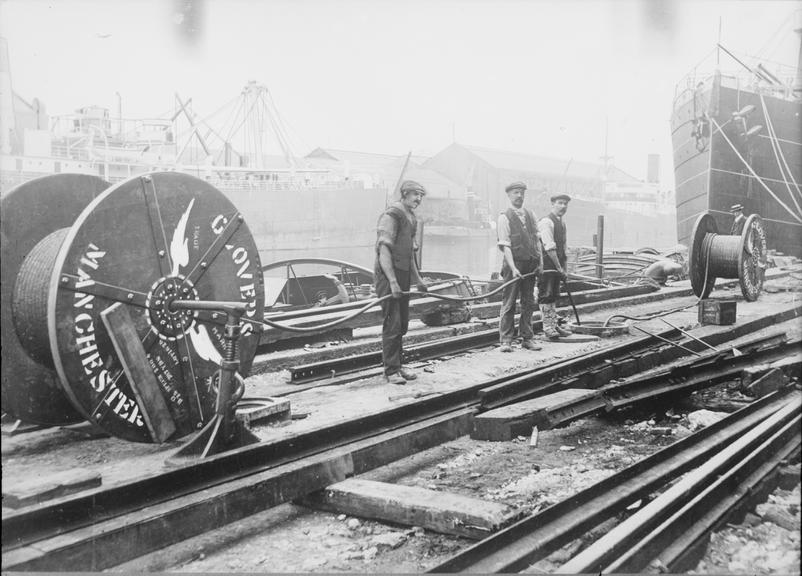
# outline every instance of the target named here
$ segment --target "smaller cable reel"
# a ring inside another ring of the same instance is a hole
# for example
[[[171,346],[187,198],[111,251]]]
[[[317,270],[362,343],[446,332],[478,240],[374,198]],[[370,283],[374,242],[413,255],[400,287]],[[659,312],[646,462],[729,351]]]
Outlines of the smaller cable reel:
[[[695,223],[691,237],[691,247],[689,255],[689,273],[694,294],[700,299],[707,298],[713,289],[717,278],[737,278],[745,299],[750,302],[757,300],[762,289],[767,261],[767,247],[766,236],[761,217],[756,214],[749,216],[740,235],[719,234],[715,219],[711,213],[705,212],[699,216]]]

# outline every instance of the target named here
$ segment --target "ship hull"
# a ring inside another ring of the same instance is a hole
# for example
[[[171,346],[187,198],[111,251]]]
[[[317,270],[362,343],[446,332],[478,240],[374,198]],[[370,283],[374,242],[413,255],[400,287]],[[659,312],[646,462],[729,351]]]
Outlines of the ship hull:
[[[802,104],[785,99],[725,85],[717,74],[710,82],[684,94],[675,104],[672,116],[672,137],[677,209],[677,234],[680,243],[688,245],[694,224],[700,214],[710,212],[715,218],[719,233],[728,233],[733,219],[729,208],[735,204],[743,204],[745,215],[760,214],[766,228],[768,247],[782,253],[802,257],[802,196],[798,190],[802,180]]]

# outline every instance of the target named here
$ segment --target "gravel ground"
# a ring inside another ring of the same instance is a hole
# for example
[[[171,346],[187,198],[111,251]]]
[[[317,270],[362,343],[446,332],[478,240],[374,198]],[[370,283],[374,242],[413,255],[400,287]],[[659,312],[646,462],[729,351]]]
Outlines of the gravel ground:
[[[507,442],[480,442],[464,437],[374,471],[363,477],[505,503],[523,514],[532,514],[602,479],[690,433],[694,425],[687,415],[708,407],[736,406],[745,399],[730,383],[695,394],[669,412],[637,411],[579,420],[561,429],[541,431],[535,448],[526,437]],[[418,527],[388,525],[375,521],[316,511],[289,503],[116,567],[117,571],[238,572],[352,572],[389,573],[426,571],[473,543],[468,539],[429,532]],[[586,344],[559,344],[544,342],[542,352],[517,351],[507,355],[490,348],[431,363],[418,379],[402,388],[385,385],[376,377],[337,387],[319,387],[291,396],[293,412],[309,414],[305,419],[255,428],[262,439],[277,439],[399,403],[389,398],[397,393],[442,392],[526,369],[557,359],[581,355],[630,336]],[[105,486],[138,475],[163,469],[165,455],[177,447],[177,443],[160,446],[126,443],[110,438],[93,438],[75,430],[54,429],[2,439],[3,483],[55,473],[76,467],[102,470]],[[739,524],[731,524],[712,536],[707,552],[693,573],[799,573],[800,493],[798,484],[778,490]],[[799,281],[785,279],[772,281],[769,292],[756,303],[739,303],[739,318],[763,314],[780,304],[799,301]],[[532,566],[531,572],[553,572],[598,532],[570,545]],[[264,396],[287,375],[273,372],[248,378],[247,395]],[[666,318],[683,327],[697,326],[694,308]],[[675,301],[616,311],[641,315],[678,305]],[[798,337],[802,328],[796,321],[761,332],[781,330]],[[653,320],[640,325],[656,331],[666,326]],[[734,290],[720,290],[715,297],[738,296]],[[587,318],[604,320],[611,312],[599,312]]]
[[[693,423],[687,416],[705,402],[700,398],[686,404],[691,412],[679,412],[667,416],[645,413],[634,413],[613,417],[581,419],[562,429],[540,431],[536,448],[529,445],[529,438],[520,437],[510,442],[480,442],[464,437],[364,475],[368,479],[420,487],[508,504],[524,514],[535,513],[606,477],[692,432]],[[243,521],[119,567],[120,570],[194,572],[327,572],[409,573],[429,570],[472,544],[472,540],[430,532],[419,527],[397,526],[366,519],[312,510],[292,503],[256,515]],[[791,491],[779,489],[747,516],[744,524],[730,525],[712,537],[706,555],[693,572],[705,575],[724,572],[760,574],[798,573],[800,520],[799,483]],[[541,573],[560,572],[559,567],[586,544],[594,540],[627,515],[623,515],[533,565],[528,571]],[[719,394],[731,394],[727,386],[720,386]],[[773,524],[780,517],[785,526]],[[708,398],[718,396],[708,391]]]

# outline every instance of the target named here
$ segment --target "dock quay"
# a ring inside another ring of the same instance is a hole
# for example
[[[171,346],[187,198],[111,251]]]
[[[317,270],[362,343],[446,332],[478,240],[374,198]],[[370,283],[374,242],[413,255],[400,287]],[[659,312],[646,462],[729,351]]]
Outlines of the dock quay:
[[[293,385],[289,376],[290,366],[337,359],[338,346],[256,354],[256,373],[247,379],[247,396],[288,398],[291,417],[250,423],[260,442],[197,464],[167,465],[166,460],[179,444],[141,445],[101,435],[81,425],[6,432],[3,438],[4,488],[44,467],[54,480],[81,461],[84,469],[103,480],[100,486],[79,486],[75,492],[51,495],[30,506],[3,508],[3,564],[13,570],[48,570],[67,565],[83,570],[130,569],[161,570],[216,558],[245,557],[256,542],[283,539],[302,549],[310,534],[324,534],[342,566],[365,562],[365,549],[347,550],[355,542],[394,541],[391,547],[376,545],[387,556],[437,542],[444,552],[428,558],[425,565],[437,571],[465,570],[464,558],[483,556],[472,542],[508,532],[548,511],[540,497],[572,508],[569,485],[533,495],[514,482],[566,473],[573,487],[581,470],[594,494],[632,462],[644,469],[679,440],[686,442],[698,435],[687,418],[709,406],[727,419],[756,409],[760,415],[799,406],[798,385],[802,351],[798,276],[802,266],[767,271],[766,292],[758,302],[740,302],[735,326],[699,326],[695,298],[684,281],[655,292],[589,304],[578,313],[589,322],[620,314],[644,315],[685,306],[664,318],[722,351],[740,350],[738,369],[723,380],[683,389],[670,369],[713,361],[716,353],[668,328],[658,318],[639,324],[648,331],[680,342],[702,358],[637,332],[583,343],[542,342],[542,351],[515,350],[512,355],[499,353],[494,341],[413,363],[420,377],[402,387],[383,383],[374,365],[367,363],[343,382],[330,378]],[[582,387],[602,399],[580,413],[548,423],[540,416],[500,441],[473,439],[480,419],[496,407],[521,405]],[[459,531],[459,515],[448,505],[448,494],[505,504],[504,510],[490,511],[484,533]],[[682,391],[644,398],[623,407],[604,394],[652,374]],[[351,477],[384,486],[367,509],[358,504],[360,490],[324,506],[320,497]],[[757,398],[747,395],[740,376],[751,365],[768,367],[787,357],[779,369],[780,378]],[[632,477],[633,491],[587,516],[602,525],[663,484],[640,484]],[[521,557],[546,563],[553,552],[571,550],[573,539],[593,528],[583,525],[552,533],[548,542]],[[784,435],[782,449],[759,484],[774,489],[799,450],[799,435]],[[354,329],[354,340],[340,348],[343,355],[369,351],[377,347],[377,327]],[[429,523],[411,516],[406,528],[403,501],[412,504],[429,493],[437,495]],[[420,334],[421,345],[446,338],[442,332],[414,323],[409,336]],[[715,297],[739,300],[733,281],[718,280]],[[692,460],[666,471],[663,482],[686,474]],[[483,330],[495,331],[494,318],[478,320]],[[437,329],[471,334],[468,325]],[[498,460],[515,462],[504,472]],[[643,359],[633,365],[617,357]],[[738,423],[742,432],[754,424]],[[420,489],[419,497],[403,490]],[[589,369],[598,376],[583,379]],[[658,356],[646,361],[650,349]]]

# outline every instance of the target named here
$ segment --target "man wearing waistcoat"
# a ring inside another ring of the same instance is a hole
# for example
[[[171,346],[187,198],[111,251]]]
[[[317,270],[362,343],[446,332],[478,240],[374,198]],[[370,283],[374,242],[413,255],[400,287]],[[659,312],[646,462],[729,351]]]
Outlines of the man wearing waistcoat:
[[[543,273],[540,278],[539,285],[539,300],[544,333],[549,340],[556,340],[562,336],[568,336],[572,333],[559,326],[556,308],[556,302],[560,292],[560,283],[567,278],[566,261],[567,231],[563,218],[566,212],[570,198],[567,194],[551,196],[551,212],[539,221],[538,225],[543,255]]]
[[[382,302],[381,307],[384,316],[382,334],[382,353],[385,381],[394,384],[403,384],[418,377],[414,372],[402,366],[402,337],[408,330],[409,306],[409,296],[401,294],[410,289],[411,282],[417,284],[418,291],[427,292],[426,286],[420,277],[415,257],[417,222],[414,211],[420,204],[426,192],[422,185],[411,180],[403,181],[400,189],[401,199],[389,206],[379,219],[377,229],[376,259],[374,267],[376,294],[380,298],[391,293],[393,297]]]
[[[523,206],[525,197],[526,185],[522,182],[512,182],[505,189],[511,206],[499,215],[497,224],[498,246],[503,255],[503,260],[501,273],[504,283],[516,278],[520,280],[504,288],[502,292],[502,303],[499,322],[500,352],[512,352],[512,342],[514,334],[514,319],[516,303],[520,295],[521,311],[519,325],[519,334],[522,338],[522,347],[531,350],[542,349],[535,342],[532,327],[532,317],[535,307],[534,289],[536,281],[536,275],[521,278],[524,274],[540,272],[542,263],[541,251],[538,235],[538,230],[534,213]]]

